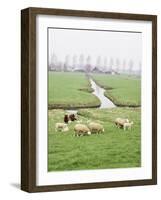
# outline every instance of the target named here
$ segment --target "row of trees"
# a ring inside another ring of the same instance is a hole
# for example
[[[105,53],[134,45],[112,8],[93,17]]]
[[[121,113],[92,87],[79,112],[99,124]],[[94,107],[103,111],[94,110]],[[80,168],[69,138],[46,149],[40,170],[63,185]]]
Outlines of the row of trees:
[[[59,61],[56,55],[54,54],[51,58],[49,64],[49,70],[54,71],[77,71],[94,72],[113,73],[131,73],[140,74],[141,72],[141,62],[135,63],[132,59],[128,60],[126,59],[120,60],[119,58],[115,58],[115,59],[111,57],[107,59],[107,57],[103,57],[99,56],[95,59],[95,63],[93,62],[92,57],[88,55],[86,58],[82,53],[79,57],[77,55],[69,56],[71,55],[66,55],[64,61]]]

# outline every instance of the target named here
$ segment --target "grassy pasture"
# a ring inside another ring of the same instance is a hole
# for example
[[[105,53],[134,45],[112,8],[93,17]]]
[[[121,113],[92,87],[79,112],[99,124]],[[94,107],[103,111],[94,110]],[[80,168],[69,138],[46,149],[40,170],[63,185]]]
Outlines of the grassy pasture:
[[[141,104],[141,79],[139,78],[134,77],[125,75],[110,75],[96,74],[91,75],[98,84],[106,89],[105,96],[106,96],[112,100],[115,104],[115,105],[122,106],[140,106]]]
[[[51,171],[79,170],[88,169],[122,168],[131,167],[139,167],[141,162],[141,151],[140,118],[140,108],[115,108],[111,109],[82,109],[78,111],[79,120],[86,124],[88,119],[100,123],[104,126],[105,132],[102,134],[94,134],[90,136],[78,137],[73,136],[74,132],[73,129],[76,122],[72,122],[69,126],[69,131],[64,133],[60,132],[55,132],[55,123],[63,121],[63,117],[65,112],[64,110],[56,109],[48,111],[48,170]],[[113,122],[116,117],[123,117],[128,118],[134,122],[133,129],[125,131],[116,127]]]
[[[50,72],[48,80],[48,94],[49,108],[65,108],[63,109],[53,109],[48,111],[48,170],[51,171],[79,170],[88,169],[122,168],[131,167],[139,167],[141,163],[141,123],[140,119],[141,115],[141,108],[125,107],[119,107],[111,109],[101,109],[95,108],[79,109],[78,112],[79,120],[86,125],[88,120],[89,120],[101,123],[104,127],[105,131],[103,134],[94,134],[90,136],[78,137],[73,137],[74,133],[73,128],[77,122],[73,122],[68,125],[70,130],[64,133],[60,132],[55,132],[55,123],[59,122],[63,122],[64,113],[66,108],[81,108],[99,106],[100,102],[92,93],[87,77],[82,73],[70,73]],[[116,105],[123,106],[136,106],[140,105],[140,79],[132,77],[117,75],[104,75],[92,74],[93,78],[98,84],[106,89],[105,95],[111,99]],[[114,124],[114,120],[118,117],[127,118],[134,123],[132,130],[125,131],[117,128]]]
[[[85,75],[86,74],[80,73],[76,73],[64,72],[66,73],[60,72],[49,72],[48,81],[48,97],[49,107],[54,108],[69,108],[78,107],[76,108],[85,107],[98,107],[100,104],[100,100],[99,102],[98,98],[91,94],[92,91],[88,80]]]

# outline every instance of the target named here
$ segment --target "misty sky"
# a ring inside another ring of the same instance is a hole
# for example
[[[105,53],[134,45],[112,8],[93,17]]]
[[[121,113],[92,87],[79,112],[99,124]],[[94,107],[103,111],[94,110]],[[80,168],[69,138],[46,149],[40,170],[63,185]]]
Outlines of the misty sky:
[[[60,62],[65,62],[65,55],[70,55],[72,64],[72,57],[75,56],[79,59],[79,55],[83,54],[85,58],[91,55],[91,64],[96,64],[98,56],[101,56],[101,60],[107,58],[107,63],[109,62],[110,58],[117,59],[121,64],[125,59],[127,63],[131,59],[134,63],[134,69],[137,69],[139,66],[139,64],[142,60],[142,34],[140,33],[119,32],[101,31],[76,30],[64,29],[58,29],[48,28],[49,34],[49,47],[48,45],[49,51],[49,64],[51,61],[52,55],[55,54]]]

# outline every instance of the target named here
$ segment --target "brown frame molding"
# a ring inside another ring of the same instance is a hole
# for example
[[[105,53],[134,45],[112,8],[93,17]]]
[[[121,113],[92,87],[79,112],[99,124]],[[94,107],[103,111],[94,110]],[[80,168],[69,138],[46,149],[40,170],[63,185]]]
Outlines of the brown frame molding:
[[[21,189],[28,192],[34,192],[57,191],[66,190],[89,189],[99,188],[116,187],[130,186],[149,185],[153,185],[157,184],[157,15],[151,15],[135,14],[123,13],[100,12],[92,11],[68,10],[59,9],[38,8],[28,8],[21,11]],[[78,17],[103,18],[120,19],[150,21],[152,22],[152,179],[124,181],[105,182],[61,185],[40,186],[36,186],[36,17],[38,14],[47,15],[72,16]]]

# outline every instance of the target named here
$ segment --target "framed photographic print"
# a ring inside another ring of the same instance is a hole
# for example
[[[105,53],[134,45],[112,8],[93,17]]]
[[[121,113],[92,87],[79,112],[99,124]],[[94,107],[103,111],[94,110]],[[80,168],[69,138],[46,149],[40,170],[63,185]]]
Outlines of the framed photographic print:
[[[133,14],[87,11],[38,8],[28,8],[21,11],[21,189],[28,192],[36,192],[66,190],[102,188],[128,186],[153,185],[157,183],[157,16],[153,15]]]

